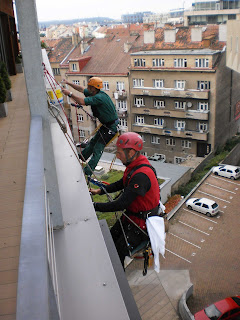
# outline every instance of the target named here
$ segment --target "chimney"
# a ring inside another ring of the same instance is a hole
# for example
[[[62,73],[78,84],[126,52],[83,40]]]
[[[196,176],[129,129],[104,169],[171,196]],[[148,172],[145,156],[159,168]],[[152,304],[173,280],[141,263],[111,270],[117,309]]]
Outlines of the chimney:
[[[195,28],[191,28],[191,42],[201,42],[202,40],[202,28],[200,27],[193,27]]]
[[[73,33],[72,38],[72,43],[75,47],[76,46],[78,45],[80,41],[80,37],[78,33]]]
[[[153,30],[149,30],[151,31],[144,31],[144,44],[154,44],[155,42],[155,31]]]
[[[124,53],[128,53],[132,46],[132,43],[127,42],[125,43],[124,44]]]
[[[176,41],[176,29],[165,29],[164,32],[164,42],[173,43]]]
[[[219,25],[219,41],[227,41],[227,26],[226,24],[223,24]]]

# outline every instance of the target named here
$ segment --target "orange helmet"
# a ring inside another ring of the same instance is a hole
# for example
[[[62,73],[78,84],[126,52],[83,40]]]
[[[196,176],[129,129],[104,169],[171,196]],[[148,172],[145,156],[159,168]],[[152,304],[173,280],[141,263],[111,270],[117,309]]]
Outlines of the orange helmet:
[[[103,88],[103,83],[101,78],[97,77],[93,77],[89,79],[88,84],[88,85],[97,88],[95,89],[99,89]]]
[[[134,132],[126,132],[119,136],[119,137],[117,141],[116,146],[121,148],[124,149],[135,149],[133,150],[138,151],[142,150],[143,145],[143,141],[140,135]]]

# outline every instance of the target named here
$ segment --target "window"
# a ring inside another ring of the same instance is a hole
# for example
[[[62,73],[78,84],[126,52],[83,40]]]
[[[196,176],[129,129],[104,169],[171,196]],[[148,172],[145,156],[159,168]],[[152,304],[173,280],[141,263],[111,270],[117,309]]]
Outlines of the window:
[[[124,128],[128,127],[127,126],[127,119],[121,118],[119,120],[119,125]]]
[[[104,81],[103,84],[103,90],[108,91],[109,89],[109,82],[108,81]]]
[[[140,97],[139,99],[139,97],[135,97],[134,102],[134,103],[137,107],[144,106],[145,106],[145,103],[144,98]]]
[[[166,139],[166,145],[173,146],[175,146],[175,139],[171,138],[167,138],[169,139]]]
[[[165,101],[163,100],[155,100],[154,103],[154,107],[159,108],[165,108]]]
[[[163,67],[164,65],[164,59],[152,59],[152,66],[155,67]]]
[[[144,134],[140,134],[140,135],[142,139],[144,143],[145,141],[145,135]]]
[[[200,90],[209,90],[210,88],[210,81],[197,81],[197,89]]]
[[[198,68],[208,68],[209,66],[209,59],[195,59],[195,67]]]
[[[185,89],[185,82],[187,81],[183,80],[174,80],[175,89]]]
[[[117,91],[121,91],[125,89],[125,85],[124,82],[118,82],[117,81],[116,86]]]
[[[187,140],[182,140],[181,144],[183,148],[191,148],[191,141]]]
[[[174,59],[174,67],[187,67],[187,59]]]
[[[154,79],[153,82],[153,87],[156,88],[164,88],[164,80],[160,79]]]
[[[174,124],[175,124],[175,128],[179,130],[184,130],[185,128],[185,121],[181,120],[176,120]]]
[[[134,59],[134,66],[146,67],[145,66],[145,59]]]
[[[77,114],[77,121],[79,122],[83,122],[83,115],[81,114]]]
[[[80,135],[81,138],[85,137],[85,131],[83,130],[81,130],[79,131]]]
[[[53,74],[56,75],[60,75],[60,68],[53,68]]]
[[[144,87],[144,79],[133,79],[133,87]]]
[[[175,107],[176,109],[180,109],[185,110],[186,106],[186,102],[184,101],[175,101]]]
[[[73,63],[72,66],[72,71],[77,71],[77,64]]]
[[[207,131],[207,123],[203,123],[199,122],[199,131],[202,132]]]
[[[127,101],[123,100],[117,100],[117,111],[127,111]]]
[[[78,80],[73,80],[73,84],[80,85],[80,81]]]
[[[175,164],[179,164],[185,161],[187,159],[180,157],[174,157],[174,160]]]
[[[209,110],[208,107],[208,102],[198,102],[198,105],[197,110],[200,111],[208,111]]]
[[[154,118],[154,125],[163,127],[164,125],[164,119],[162,118]]]
[[[160,137],[153,135],[151,137],[151,143],[154,144],[160,144]]]
[[[144,120],[144,116],[136,116],[135,119],[136,124],[144,124],[145,123]]]
[[[86,82],[87,81],[83,80],[83,86],[86,86]]]

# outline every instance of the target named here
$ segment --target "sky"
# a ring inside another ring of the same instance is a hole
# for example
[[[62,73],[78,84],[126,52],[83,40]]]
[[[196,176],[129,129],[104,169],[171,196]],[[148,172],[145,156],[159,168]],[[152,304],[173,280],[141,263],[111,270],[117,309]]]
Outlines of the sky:
[[[194,0],[120,0],[81,0],[36,0],[38,21],[63,20],[68,19],[77,19],[93,17],[107,17],[115,19],[121,19],[121,15],[124,14],[145,11],[149,11],[157,13],[166,12],[172,9],[183,8],[189,8]]]

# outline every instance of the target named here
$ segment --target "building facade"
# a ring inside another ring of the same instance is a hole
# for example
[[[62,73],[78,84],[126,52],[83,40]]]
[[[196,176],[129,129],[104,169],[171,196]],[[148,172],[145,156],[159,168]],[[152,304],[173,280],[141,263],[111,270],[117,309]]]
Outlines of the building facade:
[[[131,116],[132,130],[141,134],[145,142],[144,151],[147,156],[155,154],[160,155],[165,161],[177,164],[192,156],[203,157],[221,145],[237,131],[237,124],[234,119],[231,99],[236,100],[235,93],[239,96],[238,92],[233,93],[231,89],[231,72],[226,66],[226,51],[218,50],[203,45],[204,37],[202,28],[183,28],[191,34],[190,43],[199,44],[199,49],[186,49],[190,47],[186,42],[186,48],[179,50],[182,39],[181,31],[178,38],[179,29],[166,30],[165,39],[159,44],[153,43],[154,48],[167,46],[171,46],[172,50],[152,50],[136,52],[131,54],[130,90],[131,94]],[[224,43],[219,44],[219,49],[224,47]]]
[[[229,20],[239,20],[240,14],[240,1],[238,0],[233,1],[229,0],[203,1],[197,0],[192,4],[192,10],[188,11],[185,11],[184,16],[184,26],[192,25],[215,24],[220,24],[225,23]]]

